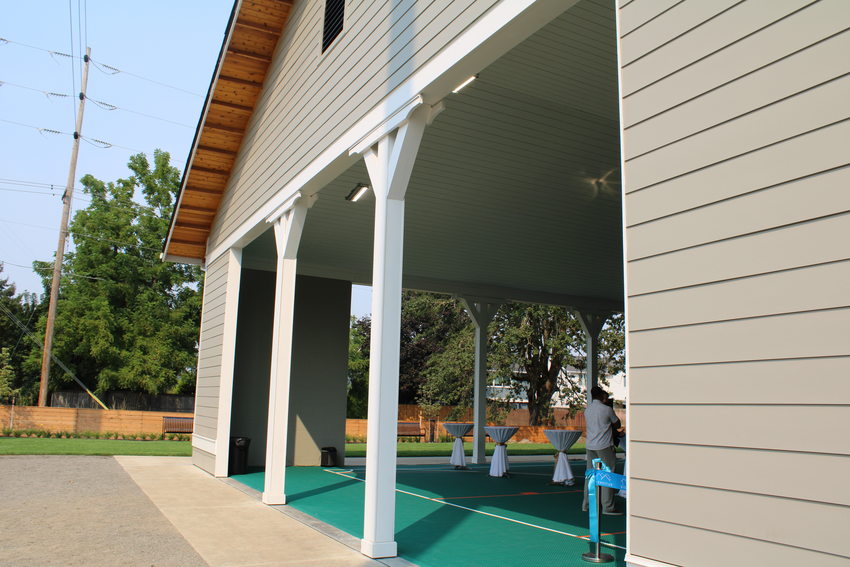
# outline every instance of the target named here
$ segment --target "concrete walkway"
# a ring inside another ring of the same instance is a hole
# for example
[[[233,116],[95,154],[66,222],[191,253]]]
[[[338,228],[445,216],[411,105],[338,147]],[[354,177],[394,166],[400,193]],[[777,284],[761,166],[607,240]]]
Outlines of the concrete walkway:
[[[112,567],[116,566],[149,567],[203,567],[208,565],[130,478],[114,458],[101,456],[27,456],[0,456],[0,564],[4,567]]]
[[[354,549],[281,512],[289,510],[285,507],[278,509],[264,505],[255,497],[205,473],[192,465],[189,458],[118,456],[114,458],[144,493],[210,567],[252,567],[345,566],[362,567],[401,564],[393,560],[382,562],[370,560]],[[353,545],[357,542],[351,537],[349,543]]]

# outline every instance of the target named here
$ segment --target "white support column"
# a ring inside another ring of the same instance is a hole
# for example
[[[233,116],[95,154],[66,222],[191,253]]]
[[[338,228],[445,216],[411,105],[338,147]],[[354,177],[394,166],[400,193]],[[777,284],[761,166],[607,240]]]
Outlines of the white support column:
[[[576,311],[575,313],[579,320],[585,336],[586,342],[586,363],[585,380],[587,404],[591,404],[591,388],[597,385],[598,381],[598,338],[602,328],[609,315],[606,313],[601,314],[589,312]]]
[[[486,464],[485,442],[486,438],[484,428],[486,424],[486,390],[488,379],[487,355],[488,351],[488,326],[498,310],[499,303],[477,300],[469,298],[462,298],[468,313],[472,319],[475,326],[475,362],[474,385],[474,401],[473,414],[474,418],[473,439],[473,451],[472,462],[476,464]]]
[[[262,501],[267,504],[286,504],[285,487],[285,473],[289,431],[289,409],[295,297],[295,288],[298,247],[307,211],[311,203],[298,194],[267,219],[274,227],[277,250],[277,262],[271,361],[265,479]]]
[[[373,558],[397,556],[397,545],[394,538],[397,429],[403,246],[405,193],[429,112],[413,112],[398,128],[382,136],[363,151],[376,200],[373,263],[372,298],[372,325],[371,329],[366,474],[364,513],[364,536],[361,542],[361,553]]]
[[[231,248],[227,254],[227,278],[225,296],[225,308],[222,338],[222,345],[219,390],[219,400],[215,449],[215,455],[214,476],[219,477],[228,477],[229,447],[235,362],[235,350],[237,326],[239,298],[241,279],[242,250],[238,248]]]

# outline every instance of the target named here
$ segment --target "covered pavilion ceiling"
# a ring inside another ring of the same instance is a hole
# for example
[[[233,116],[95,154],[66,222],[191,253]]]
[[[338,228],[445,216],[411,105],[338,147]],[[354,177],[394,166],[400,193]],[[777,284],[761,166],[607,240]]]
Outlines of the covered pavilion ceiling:
[[[445,109],[425,131],[406,197],[404,271],[405,287],[491,298],[556,304],[593,309],[621,310],[623,301],[622,233],[616,43],[613,3],[600,0],[583,0],[479,73],[479,78],[459,93],[445,98]],[[374,209],[372,194],[353,204],[344,198],[357,183],[370,181],[362,160],[321,190],[308,216],[298,254],[299,273],[370,284]],[[244,267],[274,270],[275,246],[270,230],[244,249]]]

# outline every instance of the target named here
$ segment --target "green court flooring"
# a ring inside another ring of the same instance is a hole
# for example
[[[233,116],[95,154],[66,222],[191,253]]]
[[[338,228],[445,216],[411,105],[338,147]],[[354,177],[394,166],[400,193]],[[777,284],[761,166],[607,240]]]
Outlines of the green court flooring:
[[[552,460],[543,462],[510,464],[510,478],[490,478],[486,465],[471,465],[469,470],[455,470],[449,465],[399,465],[397,471],[396,516],[396,538],[399,556],[422,567],[499,566],[569,567],[589,564],[581,560],[581,554],[588,551],[588,514],[581,511],[584,462],[570,462],[577,481],[574,487],[548,485],[553,467]],[[294,467],[287,468],[286,485],[287,500],[290,506],[356,537],[362,538],[365,466],[340,468]],[[603,551],[615,556],[616,562],[607,565],[625,566],[625,516],[601,516],[602,540],[612,545],[603,547]],[[256,472],[231,477],[259,491],[263,490],[264,472]],[[626,502],[617,496],[618,507]]]

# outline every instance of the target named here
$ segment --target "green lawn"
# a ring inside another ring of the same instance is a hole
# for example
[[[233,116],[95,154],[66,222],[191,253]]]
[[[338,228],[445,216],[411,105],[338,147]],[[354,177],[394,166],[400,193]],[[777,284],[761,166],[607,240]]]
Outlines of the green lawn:
[[[438,443],[431,443],[407,442],[398,444],[397,453],[398,457],[450,456],[452,451],[452,442]],[[508,447],[508,455],[554,455],[554,449],[551,444],[525,443],[510,443]],[[366,443],[347,443],[345,447],[345,453],[347,457],[366,457]],[[585,450],[583,442],[578,442],[567,452],[571,454],[583,454]],[[492,455],[495,445],[489,442],[486,446],[486,455]],[[464,443],[467,456],[472,456],[472,443]]]
[[[190,456],[192,451],[190,441],[147,441],[92,439],[15,438],[0,438],[0,455],[131,455],[154,456]]]

